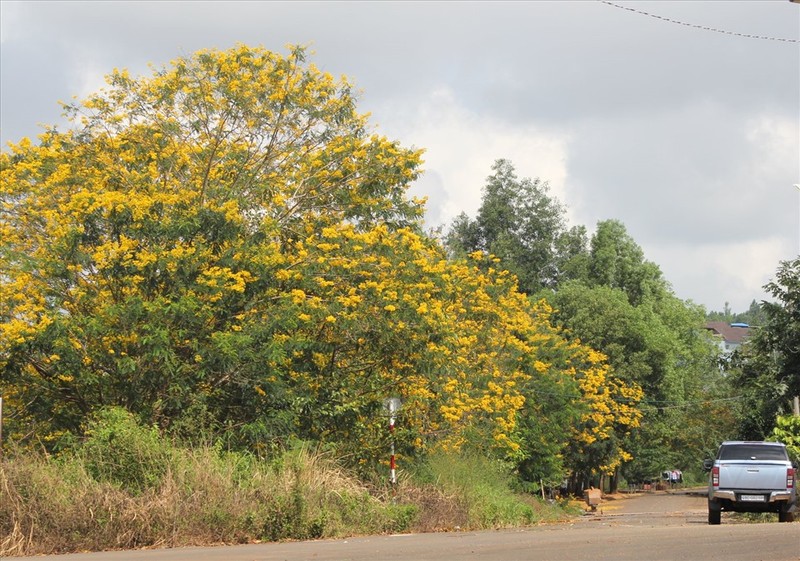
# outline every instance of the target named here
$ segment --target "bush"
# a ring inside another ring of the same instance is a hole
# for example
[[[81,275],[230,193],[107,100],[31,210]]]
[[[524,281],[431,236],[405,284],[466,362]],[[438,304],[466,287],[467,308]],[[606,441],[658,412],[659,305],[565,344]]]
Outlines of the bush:
[[[781,442],[786,445],[788,454],[793,463],[800,464],[800,417],[794,416],[777,416],[776,426],[773,430],[770,440]]]
[[[110,483],[135,494],[157,487],[161,482],[170,463],[173,452],[171,445],[163,438],[155,427],[150,428],[141,426],[130,412],[118,407],[101,409],[94,420],[90,422],[86,432],[88,438],[80,449],[87,470],[97,481]]]
[[[397,495],[371,492],[329,454],[303,442],[267,461],[244,452],[227,452],[217,445],[189,449],[174,446],[154,428],[142,427],[123,409],[106,409],[90,424],[84,444],[57,457],[11,449],[0,469],[0,537],[0,556],[46,554],[160,546],[164,547],[273,540],[336,537],[393,532],[463,528],[497,528],[524,525],[544,519],[555,519],[562,511],[529,496],[512,492],[513,477],[505,464],[476,456],[433,455],[412,477],[402,476]]]

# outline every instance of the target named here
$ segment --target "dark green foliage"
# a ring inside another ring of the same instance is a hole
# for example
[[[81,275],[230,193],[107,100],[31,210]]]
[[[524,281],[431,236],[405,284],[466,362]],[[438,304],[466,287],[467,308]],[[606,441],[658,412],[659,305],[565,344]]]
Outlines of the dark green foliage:
[[[122,408],[114,407],[100,410],[89,424],[86,431],[87,438],[79,450],[84,460],[87,470],[97,481],[110,483],[136,495],[160,485],[171,459],[172,449],[168,442],[162,439],[157,429],[153,427],[148,428],[137,423],[133,415]]]
[[[758,354],[772,356],[775,376],[779,386],[785,386],[788,396],[800,396],[800,332],[800,258],[793,261],[782,262],[777,272],[775,280],[767,284],[764,288],[777,300],[773,302],[765,302],[762,307],[766,316],[766,321],[762,329],[758,330],[754,339],[754,348]]]
[[[660,298],[667,292],[668,288],[660,270],[656,264],[645,260],[643,251],[628,234],[623,224],[616,220],[607,220],[598,223],[597,230],[591,241],[588,282],[593,285],[605,286],[621,290],[626,294],[632,305],[637,306],[652,298]]]
[[[641,427],[621,442],[608,441],[607,446],[620,446],[635,456],[622,471],[637,480],[665,469],[687,466],[703,455],[710,442],[730,430],[732,416],[723,414],[716,426],[702,411],[716,408],[716,404],[729,406],[731,402],[714,400],[730,398],[729,389],[716,365],[715,350],[705,336],[703,309],[677,299],[656,263],[646,260],[643,251],[618,220],[600,221],[590,241],[584,226],[566,229],[563,206],[549,196],[546,182],[517,179],[512,165],[506,160],[497,160],[485,186],[482,203],[475,221],[463,214],[452,223],[446,242],[453,257],[480,250],[500,257],[502,266],[518,276],[521,289],[536,298],[543,297],[555,308],[554,321],[570,337],[606,354],[617,379],[643,387],[646,414]],[[558,409],[559,395],[552,395],[552,386],[546,393],[531,391],[536,405],[520,418],[520,425],[533,449],[542,451],[519,464],[522,480],[555,479],[566,471],[579,469],[579,465],[563,465],[554,422],[545,426],[537,422],[536,407],[548,409],[542,419],[581,414],[568,408]],[[591,454],[605,454],[599,443],[591,448]],[[571,458],[571,462],[593,464],[589,458]]]
[[[452,223],[445,242],[452,256],[461,256],[477,251],[484,251],[501,259],[504,267],[518,277],[521,291],[531,294],[545,287],[555,286],[563,275],[581,270],[579,264],[570,264],[570,259],[584,252],[585,231],[578,229],[566,231],[563,206],[549,195],[549,185],[537,179],[518,179],[512,164],[501,158],[492,165],[493,175],[489,176],[483,191],[482,203],[474,222],[463,213]]]
[[[569,441],[565,428],[573,426],[585,410],[579,407],[579,399],[580,393],[575,380],[569,380],[550,371],[535,377],[527,383],[526,394],[532,396],[522,413],[519,422],[530,452],[516,465],[521,481],[531,483],[537,486],[542,482],[549,487],[558,487],[565,475],[576,466],[569,465],[564,453]]]
[[[768,437],[775,426],[777,416],[790,412],[792,399],[800,393],[800,296],[800,259],[781,263],[774,280],[764,287],[776,300],[772,302],[764,302],[761,307],[766,317],[764,324],[755,331],[748,344],[734,354],[728,366],[733,383],[740,389],[742,399],[739,417],[740,421],[739,437],[750,439],[762,439]]]
[[[671,292],[658,267],[644,258],[644,253],[628,234],[621,223],[612,220],[599,223],[591,242],[591,250],[585,258],[585,277],[563,283],[555,291],[542,293],[556,309],[555,319],[571,336],[605,353],[618,378],[641,386],[644,391],[642,426],[623,441],[622,446],[634,459],[623,466],[622,473],[628,480],[638,482],[657,475],[664,469],[686,469],[702,459],[709,438],[717,438],[731,428],[730,415],[723,415],[715,420],[701,412],[715,409],[716,397],[730,397],[721,381],[722,375],[715,365],[715,350],[705,336],[703,309],[680,300]]]

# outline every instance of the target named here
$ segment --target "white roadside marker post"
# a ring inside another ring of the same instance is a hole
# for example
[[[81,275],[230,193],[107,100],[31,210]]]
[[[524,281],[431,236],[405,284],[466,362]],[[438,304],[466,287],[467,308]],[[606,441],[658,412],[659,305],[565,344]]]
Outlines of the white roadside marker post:
[[[393,498],[396,493],[396,485],[397,481],[396,476],[395,445],[394,429],[395,425],[395,415],[399,410],[401,406],[401,399],[394,397],[384,400],[384,406],[388,412],[389,418],[390,448],[390,477],[389,479],[391,486]]]

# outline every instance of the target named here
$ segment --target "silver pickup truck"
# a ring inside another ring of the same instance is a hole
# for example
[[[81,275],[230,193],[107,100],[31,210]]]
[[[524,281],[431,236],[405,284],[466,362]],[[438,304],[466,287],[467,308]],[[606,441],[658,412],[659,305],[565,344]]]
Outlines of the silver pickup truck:
[[[796,479],[796,468],[791,464],[784,444],[774,442],[726,441],[720,445],[715,459],[707,459],[704,463],[704,469],[709,472],[708,511],[708,524],[720,524],[722,511],[747,512],[777,512],[780,522],[793,522],[797,502]]]

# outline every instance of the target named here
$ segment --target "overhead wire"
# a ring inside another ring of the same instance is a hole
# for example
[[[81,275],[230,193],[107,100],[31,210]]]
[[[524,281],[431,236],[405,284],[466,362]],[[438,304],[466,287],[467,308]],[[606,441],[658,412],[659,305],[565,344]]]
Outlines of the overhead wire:
[[[627,6],[620,5],[607,0],[597,0],[601,3],[620,9],[661,20],[666,22],[693,28],[718,33],[745,38],[793,43],[800,43],[800,39],[784,38],[750,34],[730,31],[702,25],[688,23]]]

